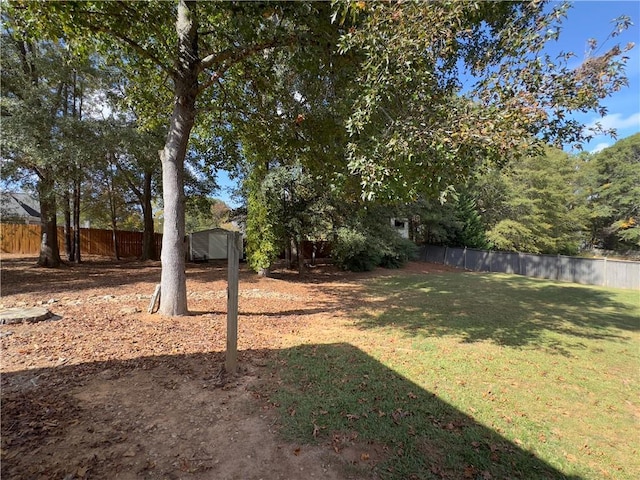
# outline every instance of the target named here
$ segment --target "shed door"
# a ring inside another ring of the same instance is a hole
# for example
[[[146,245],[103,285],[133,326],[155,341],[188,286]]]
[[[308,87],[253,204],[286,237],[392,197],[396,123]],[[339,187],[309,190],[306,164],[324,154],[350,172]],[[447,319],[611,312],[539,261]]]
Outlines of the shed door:
[[[227,237],[226,233],[209,233],[209,259],[227,259]]]

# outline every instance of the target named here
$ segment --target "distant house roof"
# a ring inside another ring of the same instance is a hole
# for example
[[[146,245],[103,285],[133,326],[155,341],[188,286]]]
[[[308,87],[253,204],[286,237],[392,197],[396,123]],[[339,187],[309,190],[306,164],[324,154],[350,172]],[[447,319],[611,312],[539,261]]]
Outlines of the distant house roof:
[[[39,210],[39,203],[37,199],[31,195],[26,193],[6,192],[0,193],[0,215],[3,221],[17,221],[31,223],[40,222],[41,218],[41,214]]]

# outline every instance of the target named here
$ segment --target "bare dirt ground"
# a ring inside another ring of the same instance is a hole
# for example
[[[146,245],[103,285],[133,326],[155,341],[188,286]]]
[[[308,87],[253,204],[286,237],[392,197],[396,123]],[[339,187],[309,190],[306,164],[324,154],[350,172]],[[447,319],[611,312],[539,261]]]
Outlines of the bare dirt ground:
[[[284,270],[274,272],[273,278],[260,278],[241,266],[240,284],[239,347],[240,374],[231,377],[223,373],[226,326],[226,264],[190,264],[187,270],[188,303],[191,315],[174,319],[146,313],[151,293],[160,278],[160,262],[119,261],[91,257],[79,265],[67,265],[55,270],[35,267],[35,258],[2,255],[0,308],[44,306],[56,316],[51,321],[0,326],[2,387],[2,479],[262,479],[349,479],[370,478],[375,455],[358,456],[363,447],[355,439],[339,449],[329,444],[316,446],[287,443],[278,433],[278,415],[263,386],[277,384],[278,377],[268,366],[276,350],[309,340],[319,331],[344,316],[362,300],[361,280],[374,275],[398,274],[382,270],[366,274],[351,274],[320,266],[302,275]],[[449,267],[418,263],[409,265],[403,272],[444,271]]]

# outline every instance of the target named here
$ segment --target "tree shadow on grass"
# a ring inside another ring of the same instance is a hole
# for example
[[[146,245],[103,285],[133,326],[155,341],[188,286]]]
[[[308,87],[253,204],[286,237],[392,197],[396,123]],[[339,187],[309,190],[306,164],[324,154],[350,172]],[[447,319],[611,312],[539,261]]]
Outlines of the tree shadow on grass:
[[[271,464],[297,471],[306,442],[321,444],[330,463],[344,466],[342,478],[429,479],[491,478],[496,479],[579,479],[569,477],[442,400],[400,376],[350,344],[305,345],[285,350],[260,350],[240,352],[241,367],[259,381],[249,384],[237,379],[216,389],[216,374],[224,359],[220,352],[107,361],[3,374],[2,475],[7,478],[159,478],[226,479],[224,468],[234,473],[232,478],[255,479],[267,477]],[[262,415],[276,402],[280,405],[283,433],[302,442],[302,448],[284,444],[265,427],[260,436],[245,430],[250,419],[267,424]],[[250,455],[239,454],[242,443],[256,450]],[[247,387],[253,392],[243,404],[236,399],[247,394]],[[264,366],[270,362],[276,366],[275,372]]]
[[[491,341],[499,345],[518,347],[532,345],[544,345],[563,353],[566,347],[577,346],[585,339],[627,342],[630,337],[624,333],[640,331],[640,308],[633,306],[633,292],[629,292],[630,303],[621,302],[613,292],[602,289],[501,274],[452,273],[426,276],[398,276],[382,278],[370,284],[367,292],[370,297],[380,299],[375,302],[368,302],[368,312],[356,314],[359,328],[393,327],[412,335],[433,336],[453,335],[461,337],[465,342]]]
[[[307,345],[279,351],[279,370],[282,381],[273,397],[280,405],[284,431],[290,438],[311,441],[315,435],[320,443],[329,442],[335,451],[348,453],[354,463],[370,468],[374,478],[403,479],[549,479],[580,478],[566,475],[494,431],[478,423],[474,419],[398,374],[352,345],[342,344]]]

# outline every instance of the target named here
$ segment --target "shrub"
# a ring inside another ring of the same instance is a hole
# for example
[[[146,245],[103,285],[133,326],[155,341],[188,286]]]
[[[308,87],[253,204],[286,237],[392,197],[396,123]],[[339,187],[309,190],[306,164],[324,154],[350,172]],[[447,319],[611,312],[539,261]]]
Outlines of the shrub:
[[[351,227],[342,227],[338,229],[335,241],[332,247],[332,256],[336,263],[343,269],[357,272],[373,270],[379,263],[381,259],[381,255],[377,247],[371,245],[371,238],[363,232]]]
[[[392,227],[383,224],[370,229],[356,226],[339,228],[337,232],[336,238],[332,247],[332,256],[337,265],[346,270],[359,272],[372,270],[379,265],[385,268],[399,268],[405,265],[408,260],[416,259],[417,247],[410,241],[401,237]]]
[[[414,260],[417,258],[418,250],[417,246],[411,241],[396,235],[395,239],[392,237],[385,247],[385,252],[379,265],[385,268],[401,268],[410,260]]]

